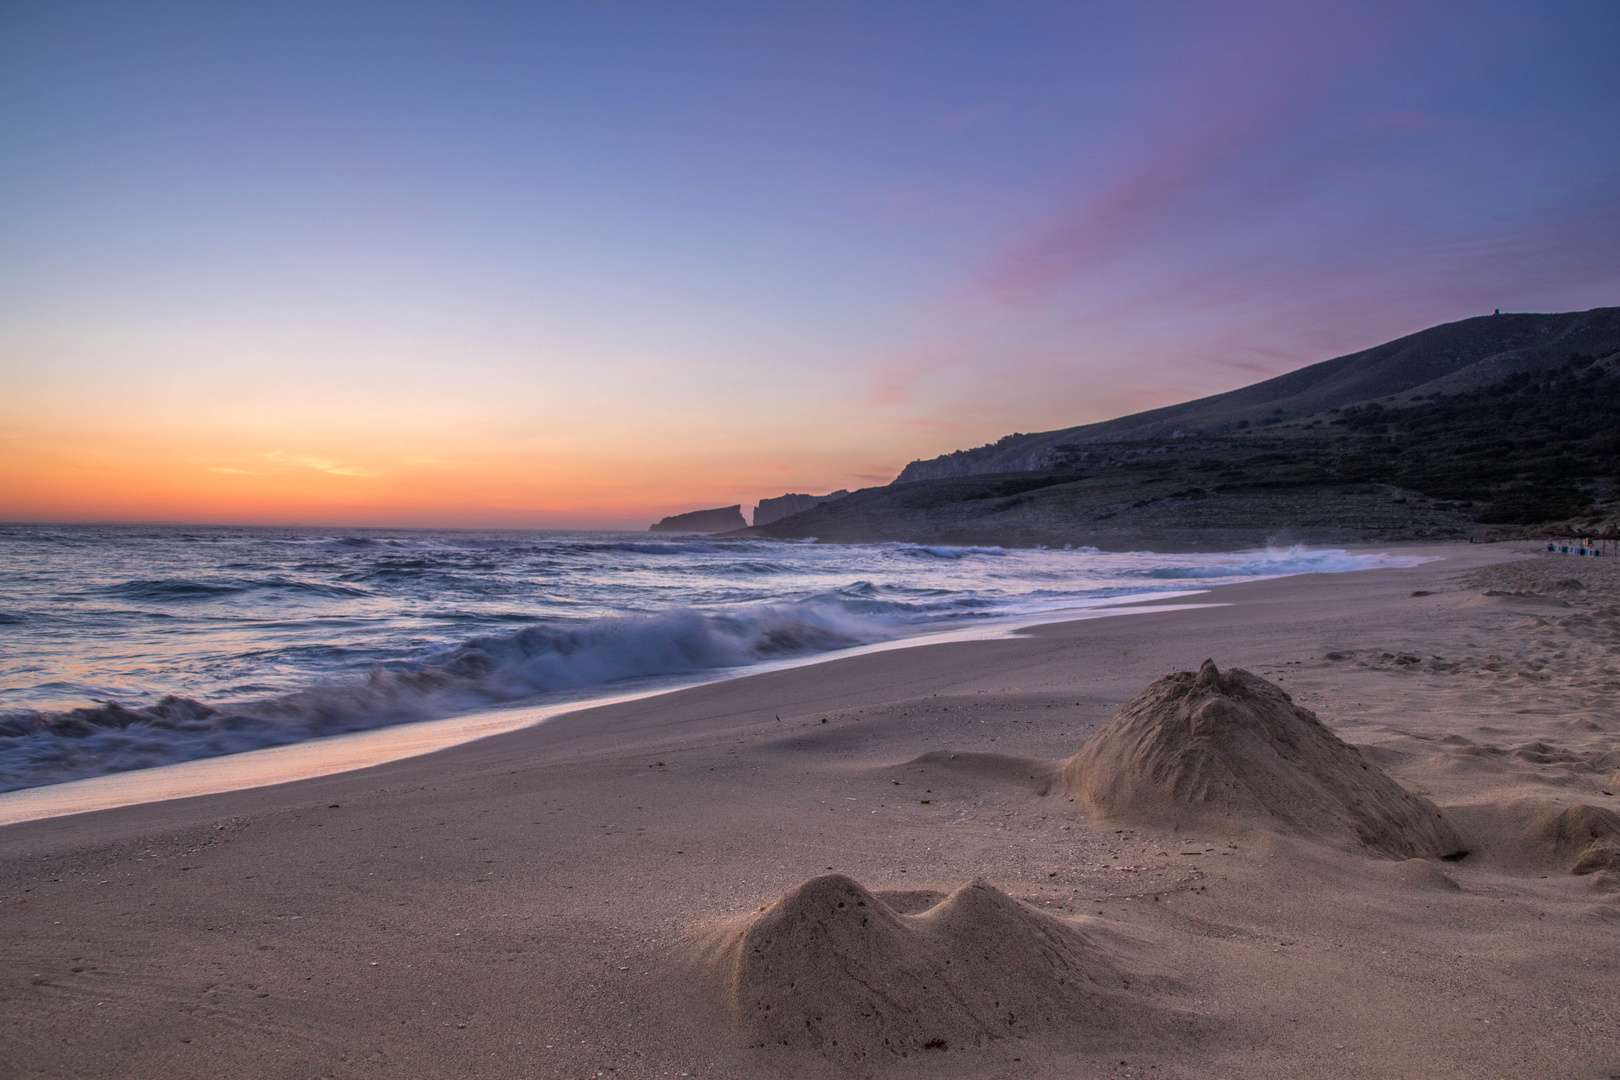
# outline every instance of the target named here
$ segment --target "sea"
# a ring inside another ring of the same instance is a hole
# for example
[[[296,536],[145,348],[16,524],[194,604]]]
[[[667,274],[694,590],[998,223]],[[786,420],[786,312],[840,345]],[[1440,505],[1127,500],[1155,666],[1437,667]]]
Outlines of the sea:
[[[969,547],[899,543],[848,545],[644,533],[27,524],[0,526],[0,792],[477,712],[602,698],[729,677],[770,665],[947,633],[991,636],[1009,627],[1148,598],[1189,596],[1219,584],[1306,573],[1329,573],[1413,564],[1417,557],[1297,547],[1209,554]]]

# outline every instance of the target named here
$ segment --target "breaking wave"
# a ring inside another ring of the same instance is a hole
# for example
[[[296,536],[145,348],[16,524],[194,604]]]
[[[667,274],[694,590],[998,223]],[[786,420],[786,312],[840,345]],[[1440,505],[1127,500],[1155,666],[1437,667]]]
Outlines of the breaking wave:
[[[1233,561],[1219,561],[1203,565],[1157,568],[1140,571],[1140,576],[1164,580],[1203,580],[1237,578],[1256,578],[1314,573],[1333,573],[1380,568],[1387,565],[1407,565],[1411,559],[1388,562],[1384,556],[1352,553],[1341,549],[1309,549],[1301,544],[1286,548],[1269,548],[1262,551],[1237,553],[1223,558]]]
[[[1294,547],[1221,554],[1107,553],[908,543],[848,545],[599,532],[412,530],[351,532],[233,527],[0,526],[0,543],[20,571],[0,578],[0,790],[26,787],[447,716],[502,704],[577,700],[692,681],[766,662],[1005,618],[1027,619],[1123,597],[1176,594],[1225,581],[1403,565],[1418,559]]]
[[[942,559],[957,560],[980,556],[996,557],[1007,555],[1006,549],[998,547],[928,545],[905,543],[889,545],[904,555]]]
[[[258,581],[204,581],[184,579],[165,580],[138,580],[121,583],[100,590],[102,594],[132,601],[158,603],[214,600],[256,592],[266,593],[299,594],[321,597],[357,597],[366,595],[365,591],[350,586],[277,579]]]
[[[414,665],[377,666],[361,680],[331,680],[294,693],[255,701],[212,704],[172,695],[142,708],[112,702],[63,711],[14,710],[0,714],[0,791],[244,751],[359,730],[442,717],[546,694],[647,678],[712,671],[865,644],[896,636],[901,624],[883,615],[904,605],[876,605],[884,610],[860,612],[830,598],[797,604],[765,605],[721,612],[680,609],[643,617],[609,617],[574,623],[531,626],[511,634],[477,636]]]

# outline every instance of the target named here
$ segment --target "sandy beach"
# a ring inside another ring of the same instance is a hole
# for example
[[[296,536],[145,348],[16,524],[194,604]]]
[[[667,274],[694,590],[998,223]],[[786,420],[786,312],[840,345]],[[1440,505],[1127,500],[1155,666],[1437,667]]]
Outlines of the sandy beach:
[[[1440,557],[1417,567],[1290,578],[1222,587],[1203,599],[1221,606],[1045,625],[1003,640],[954,642],[872,653],[596,708],[422,756],[293,783],[0,827],[0,1075],[86,1077],[650,1077],[671,1076],[1620,1077],[1616,934],[1620,915],[1620,565],[1506,544],[1403,548]],[[1431,802],[1462,846],[1411,859],[1269,818],[1100,814],[1064,765],[1151,683],[1209,660],[1277,686],[1408,794]]]

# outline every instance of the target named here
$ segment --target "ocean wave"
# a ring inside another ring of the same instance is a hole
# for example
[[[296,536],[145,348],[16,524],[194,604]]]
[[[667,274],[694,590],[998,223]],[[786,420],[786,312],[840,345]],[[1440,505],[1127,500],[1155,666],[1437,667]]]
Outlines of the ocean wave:
[[[558,552],[589,554],[609,552],[658,555],[711,554],[730,549],[710,541],[662,542],[631,542],[582,543],[560,544],[554,550]]]
[[[1198,589],[1218,581],[1411,564],[1413,559],[1288,548],[1214,555],[1032,551],[945,544],[846,545],[643,534],[374,532],[29,527],[28,572],[8,576],[0,600],[6,649],[0,663],[0,787],[22,787],[449,715],[504,703],[599,696],[633,686],[668,685],[718,671],[998,617],[1024,618],[1094,603],[1119,594]]]
[[[753,576],[773,576],[788,573],[798,572],[798,568],[777,563],[751,560],[725,563],[723,569],[729,573]]]
[[[126,582],[99,590],[102,594],[126,599],[146,601],[178,601],[212,599],[245,591],[242,585],[222,585],[182,580],[140,580]]]
[[[350,586],[282,579],[269,579],[261,581],[235,580],[216,582],[185,579],[131,580],[97,590],[101,594],[127,600],[150,602],[178,602],[203,601],[256,592],[299,594],[332,598],[351,598],[369,595],[365,590]]]
[[[291,743],[347,732],[447,716],[477,708],[541,695],[659,676],[678,676],[860,645],[894,636],[901,621],[828,600],[713,610],[681,609],[644,617],[615,616],[576,623],[531,626],[510,634],[481,635],[412,665],[376,666],[363,679],[322,683],[294,693],[254,702],[213,704],[173,695],[141,708],[106,702],[64,711],[14,710],[0,714],[0,791]]]
[[[905,555],[955,560],[979,556],[1006,556],[1006,549],[996,546],[962,546],[928,545],[909,543],[899,543],[888,546]]]
[[[445,567],[379,567],[338,575],[340,579],[358,588],[363,584],[396,593],[420,594],[426,591],[437,590],[466,595],[490,595],[525,590],[533,581],[517,582],[502,580],[492,575],[480,575],[476,570],[466,571]],[[531,579],[545,576],[537,573]],[[367,595],[362,591],[354,595]]]
[[[1309,549],[1301,544],[1287,548],[1269,548],[1262,551],[1237,553],[1231,557],[1240,561],[1191,566],[1158,568],[1135,571],[1136,575],[1160,579],[1206,579],[1286,576],[1309,573],[1336,573],[1377,568],[1396,564],[1383,554],[1358,554],[1339,549]]]
[[[382,539],[362,537],[343,537],[324,542],[327,546],[354,549],[383,548],[397,548],[405,546],[401,541],[390,539]]]
[[[454,623],[460,622],[475,623],[519,623],[528,624],[548,621],[548,616],[527,612],[505,611],[476,611],[445,609],[426,609],[421,614],[423,618],[441,622]]]

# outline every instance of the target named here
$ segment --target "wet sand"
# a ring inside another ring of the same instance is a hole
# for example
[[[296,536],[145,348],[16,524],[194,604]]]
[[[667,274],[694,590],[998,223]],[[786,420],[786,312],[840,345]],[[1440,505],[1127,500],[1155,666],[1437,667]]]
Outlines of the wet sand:
[[[862,655],[589,710],[428,755],[289,784],[0,827],[0,1074],[11,1076],[711,1076],[1608,1077],[1620,1074],[1616,979],[1620,884],[1614,872],[1570,873],[1577,854],[1544,826],[1572,807],[1620,808],[1620,717],[1620,562],[1516,553],[1505,546],[1423,548],[1446,558],[1410,569],[1301,577],[1224,587],[1208,598],[1226,606],[1048,625],[1005,640],[948,643]],[[1088,817],[1051,775],[1149,682],[1209,658],[1275,682],[1409,790],[1433,800],[1471,841],[1467,858],[1402,861],[1245,827],[1195,835]],[[1096,1013],[1043,1024],[1014,1016],[1003,1036],[977,1045],[813,1048],[764,1037],[729,997],[738,963],[718,946],[800,884],[834,870],[895,911],[896,939],[941,950],[977,948],[974,924],[909,922],[976,878],[1018,903],[991,902],[986,964],[1041,963],[1032,935],[1074,933],[1100,956]]]

